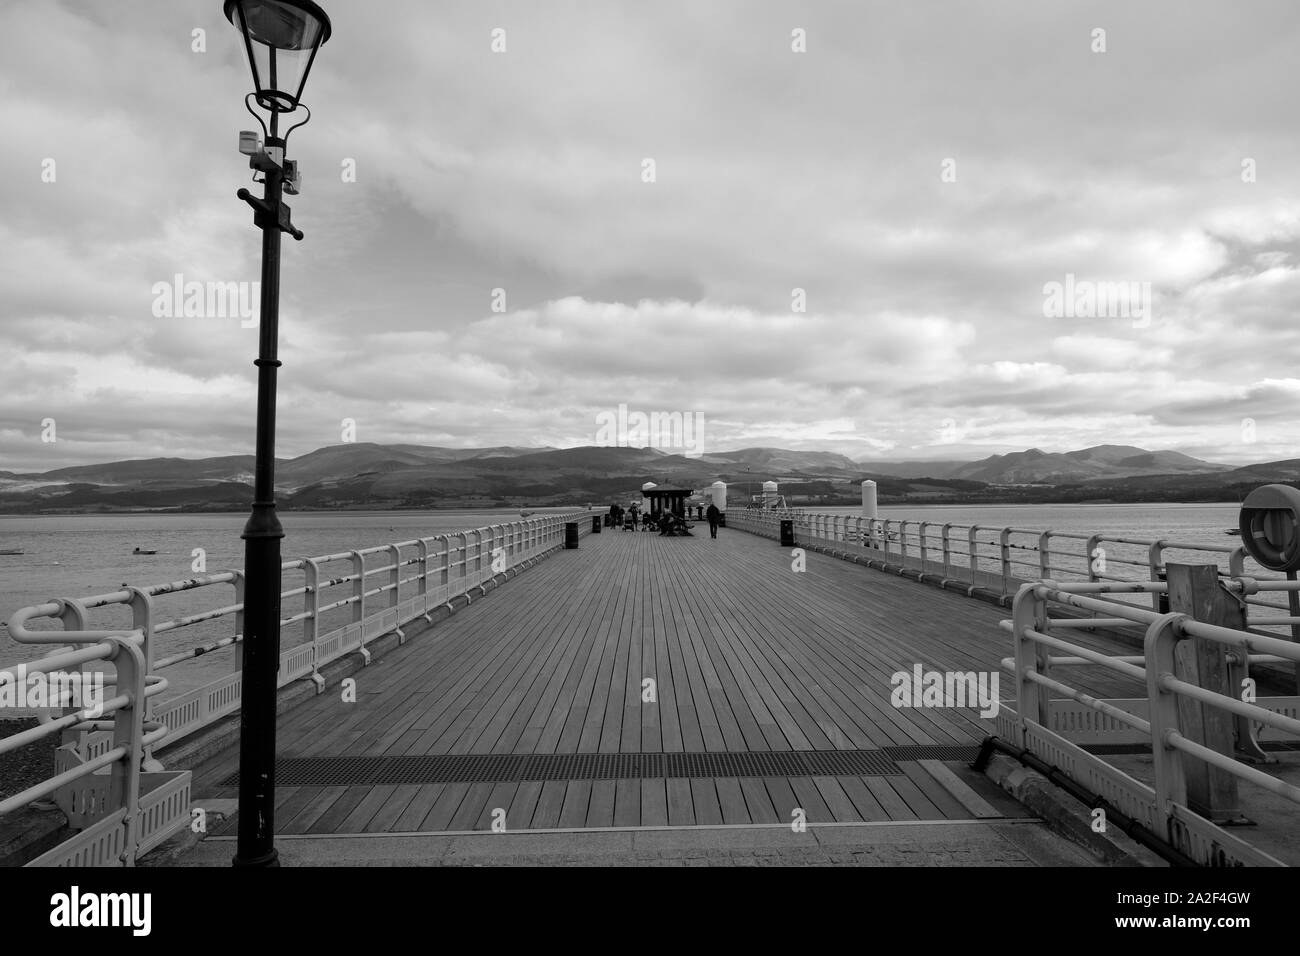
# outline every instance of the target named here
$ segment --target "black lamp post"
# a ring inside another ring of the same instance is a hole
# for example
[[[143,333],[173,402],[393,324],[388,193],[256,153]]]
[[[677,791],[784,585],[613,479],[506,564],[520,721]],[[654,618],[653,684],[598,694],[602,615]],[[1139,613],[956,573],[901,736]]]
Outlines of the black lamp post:
[[[237,854],[232,862],[239,867],[278,866],[273,823],[274,805],[275,709],[280,649],[281,541],[283,534],[274,499],[274,448],[276,404],[280,234],[284,230],[300,241],[303,234],[291,225],[289,208],[282,200],[283,193],[298,194],[300,179],[296,164],[283,156],[289,132],[308,121],[297,123],[280,137],[279,116],[299,110],[302,89],[319,46],[328,39],[332,28],[325,12],[311,0],[224,0],[224,14],[243,36],[255,84],[250,97],[270,115],[269,127],[246,101],[246,106],[262,126],[266,143],[259,142],[255,132],[240,133],[240,151],[250,156],[250,167],[264,174],[264,196],[259,200],[242,188],[236,194],[253,208],[255,225],[262,231],[261,292],[254,502],[241,538],[246,542]]]

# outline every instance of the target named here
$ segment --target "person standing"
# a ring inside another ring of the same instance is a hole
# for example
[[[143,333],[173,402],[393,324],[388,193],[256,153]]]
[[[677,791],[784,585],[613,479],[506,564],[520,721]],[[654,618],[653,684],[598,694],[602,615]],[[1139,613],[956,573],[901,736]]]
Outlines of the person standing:
[[[706,516],[709,524],[711,537],[716,539],[721,513],[715,504],[711,503],[706,512]]]

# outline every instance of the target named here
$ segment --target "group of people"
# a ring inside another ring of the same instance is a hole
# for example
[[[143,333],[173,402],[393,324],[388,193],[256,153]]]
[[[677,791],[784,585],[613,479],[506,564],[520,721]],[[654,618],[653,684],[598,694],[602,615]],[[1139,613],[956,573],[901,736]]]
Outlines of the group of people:
[[[611,505],[604,522],[607,527],[620,528],[627,530],[638,530],[638,524],[643,531],[659,531],[661,536],[691,536],[690,527],[683,516],[669,511],[641,515],[639,505],[635,502],[626,509],[616,503]],[[716,539],[722,513],[714,504],[710,504],[704,514],[709,524],[711,537]]]

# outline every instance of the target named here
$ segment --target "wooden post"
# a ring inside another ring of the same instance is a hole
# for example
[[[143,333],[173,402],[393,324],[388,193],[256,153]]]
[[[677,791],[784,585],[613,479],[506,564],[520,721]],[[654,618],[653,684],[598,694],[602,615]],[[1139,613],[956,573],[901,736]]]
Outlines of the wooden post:
[[[1219,582],[1219,571],[1216,565],[1187,565],[1168,563],[1166,569],[1170,612],[1186,614],[1197,621],[1239,630],[1245,630],[1245,609]],[[1189,805],[1196,812],[1215,822],[1239,821],[1241,817],[1236,777],[1193,757],[1183,755]],[[1236,697],[1238,693],[1231,683],[1224,645],[1191,637],[1178,644],[1176,651],[1176,676],[1185,681],[1230,697]],[[1234,755],[1233,719],[1229,711],[1179,697],[1179,711],[1183,736],[1229,757]]]

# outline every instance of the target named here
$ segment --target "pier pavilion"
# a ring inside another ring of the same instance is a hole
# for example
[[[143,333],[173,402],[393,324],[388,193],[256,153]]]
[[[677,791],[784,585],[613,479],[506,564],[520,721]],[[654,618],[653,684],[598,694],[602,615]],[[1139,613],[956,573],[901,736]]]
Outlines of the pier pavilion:
[[[665,512],[671,513],[681,517],[685,517],[687,499],[693,495],[693,489],[671,488],[657,486],[650,488],[644,489],[642,493],[649,503],[649,514],[655,515]]]

